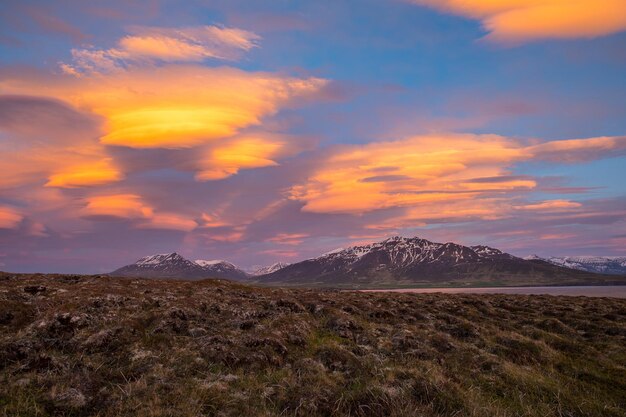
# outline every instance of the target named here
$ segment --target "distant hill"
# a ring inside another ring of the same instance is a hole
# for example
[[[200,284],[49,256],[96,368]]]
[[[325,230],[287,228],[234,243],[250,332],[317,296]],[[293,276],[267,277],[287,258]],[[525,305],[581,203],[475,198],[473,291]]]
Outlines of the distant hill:
[[[271,265],[259,268],[254,270],[251,274],[252,276],[256,276],[269,274],[275,272],[288,266],[290,264],[281,262],[278,262]]]
[[[196,260],[194,262],[202,267],[206,274],[210,277],[238,280],[246,280],[249,276],[247,273],[235,265],[227,261],[221,260]]]
[[[453,243],[438,243],[419,238],[394,237],[380,242],[334,250],[319,257],[292,264],[273,272],[254,278],[259,282],[281,285],[356,287],[427,286],[461,286],[570,285],[613,284],[626,283],[626,279],[566,268],[540,259],[525,260],[487,246],[465,246]]]
[[[209,278],[218,278],[236,280],[244,280],[248,278],[248,274],[231,263],[223,260],[201,260],[191,261],[174,252],[174,253],[152,255],[140,259],[134,263],[115,270],[108,275],[115,276],[127,276],[153,278],[164,278],[187,279],[193,280]]]
[[[579,256],[551,257],[543,258],[536,255],[533,255],[524,259],[531,260],[542,260],[552,264],[574,269],[590,272],[607,274],[626,275],[626,257],[613,257],[591,256]]]

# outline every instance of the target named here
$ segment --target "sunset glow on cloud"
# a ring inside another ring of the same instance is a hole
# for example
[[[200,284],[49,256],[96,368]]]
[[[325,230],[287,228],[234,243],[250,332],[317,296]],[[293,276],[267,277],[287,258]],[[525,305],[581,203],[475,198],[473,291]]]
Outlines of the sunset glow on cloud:
[[[80,76],[85,73],[108,73],[124,69],[125,67],[144,64],[153,60],[168,62],[193,62],[211,58],[231,60],[237,58],[240,54],[253,48],[259,39],[258,35],[241,29],[212,26],[201,26],[197,27],[181,28],[136,27],[133,34],[125,36],[118,41],[117,47],[105,50],[97,49],[72,49],[73,63],[62,63],[61,67],[64,72],[76,76]]]
[[[111,182],[119,181],[122,177],[121,173],[114,167],[109,159],[105,159],[100,161],[96,161],[86,164],[67,167],[50,175],[49,180],[45,185],[51,187],[65,187],[69,188],[85,186],[99,185]]]
[[[272,159],[280,155],[282,151],[288,147],[285,143],[279,140],[272,140],[271,138],[253,137],[243,137],[233,140],[226,144],[218,146],[210,150],[206,158],[202,163],[206,168],[195,175],[198,180],[216,180],[225,178],[235,174],[241,169],[259,168],[278,165],[276,161]]]
[[[593,38],[626,30],[626,4],[621,0],[504,0],[500,1],[486,0],[410,0],[416,4],[428,6],[442,11],[480,20],[483,26],[488,31],[487,40],[503,43],[517,43],[542,39]]]
[[[120,194],[116,195],[108,195],[96,196],[89,198],[86,205],[83,210],[83,215],[88,216],[108,216],[131,219],[134,218],[146,218],[153,215],[153,209],[145,205],[141,200],[141,196],[130,194]]]
[[[0,206],[0,228],[4,229],[8,229],[16,227],[20,223],[23,218],[17,211],[11,208],[7,207]]]
[[[106,12],[79,1],[65,7],[30,0],[4,3],[0,19],[0,247],[7,270],[66,270],[70,258],[75,272],[106,272],[147,254],[177,251],[192,259],[224,259],[246,266],[298,261],[341,246],[378,240],[397,234],[467,244],[490,244],[517,255],[625,255],[626,217],[626,117],[625,84],[626,3],[620,0],[468,0],[364,2],[358,9],[345,2],[280,4],[262,0],[242,12],[240,2],[174,5],[163,1],[107,4]]]
[[[588,155],[614,150],[626,149],[626,140],[622,138],[597,138],[557,141],[527,147],[514,140],[494,135],[475,135],[441,134],[415,137],[393,142],[379,142],[366,145],[339,148],[335,154],[328,158],[305,184],[294,187],[292,197],[306,202],[303,210],[326,213],[357,213],[397,206],[428,205],[434,203],[449,203],[461,200],[471,200],[472,204],[482,195],[535,188],[537,181],[527,178],[510,178],[510,169],[514,162],[536,159],[549,159],[559,162],[567,162],[583,151]]]
[[[479,136],[473,135],[437,135],[410,138],[402,141],[374,143],[362,146],[352,146],[341,149],[325,161],[320,169],[304,185],[293,187],[293,197],[306,202],[304,210],[316,212],[350,212],[355,213],[396,206],[407,206],[437,201],[446,201],[471,198],[482,189],[506,190],[518,187],[526,188],[535,186],[532,181],[483,183],[478,188],[470,181],[475,178],[495,178],[507,174],[505,169],[511,162],[521,157],[521,151],[508,139],[492,135]]]
[[[517,209],[528,210],[553,210],[574,209],[583,206],[579,203],[565,200],[552,200],[550,201],[545,201],[537,203],[529,204],[523,206],[517,207]]]
[[[143,202],[142,197],[132,194],[118,194],[116,195],[109,195],[95,196],[88,198],[86,206],[83,209],[81,214],[85,217],[90,217],[94,218],[103,217],[114,217],[122,219],[136,220],[136,227],[150,229],[168,229],[184,231],[191,231],[199,225],[193,220],[177,214],[157,212],[151,207]]]
[[[260,124],[263,117],[274,114],[281,104],[285,104],[294,97],[314,93],[325,84],[323,80],[314,78],[304,79],[286,78],[264,73],[250,73],[227,67],[209,68],[194,66],[167,66],[130,69],[108,75],[99,74],[77,78],[68,76],[55,78],[52,83],[42,80],[11,80],[0,84],[1,88],[9,93],[27,95],[42,95],[64,101],[78,108],[89,110],[105,118],[105,135],[100,138],[101,144],[141,148],[181,148],[193,146],[231,136],[247,126]],[[132,90],[126,87],[133,84]]]

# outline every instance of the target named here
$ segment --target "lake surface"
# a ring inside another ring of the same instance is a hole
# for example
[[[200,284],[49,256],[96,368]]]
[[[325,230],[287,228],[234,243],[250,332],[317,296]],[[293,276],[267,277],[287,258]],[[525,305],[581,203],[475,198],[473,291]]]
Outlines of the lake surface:
[[[626,298],[626,285],[622,286],[575,286],[553,287],[495,287],[473,288],[422,288],[388,289],[362,290],[368,292],[390,292],[413,293],[459,293],[482,294],[524,294],[547,295],[585,296],[590,297],[605,297]]]

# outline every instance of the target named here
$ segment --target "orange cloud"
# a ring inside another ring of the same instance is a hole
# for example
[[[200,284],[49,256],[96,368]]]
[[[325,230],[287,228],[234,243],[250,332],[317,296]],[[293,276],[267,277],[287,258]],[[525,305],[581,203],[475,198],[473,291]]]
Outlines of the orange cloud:
[[[106,195],[89,197],[87,203],[82,212],[83,215],[88,217],[95,216],[107,216],[130,219],[135,218],[145,218],[153,216],[153,209],[143,204],[141,197],[133,194],[116,194],[114,195]]]
[[[256,46],[260,37],[254,33],[235,28],[212,26],[201,26],[197,27],[177,28],[134,27],[131,34],[120,39],[116,48],[107,49],[72,49],[73,60],[72,64],[62,63],[61,68],[64,72],[76,76],[97,72],[104,73],[120,70],[137,63],[156,60],[163,62],[198,62],[208,58],[213,58],[231,60],[238,58],[241,53],[249,50]]]
[[[214,231],[210,233],[205,234],[204,237],[210,240],[221,242],[238,242],[243,238],[244,234],[244,230],[241,228],[235,228],[236,230],[221,232],[216,232]]]
[[[60,101],[47,98],[19,95],[0,95],[0,113],[8,115],[0,119],[0,134],[3,138],[3,146],[0,146],[0,158],[3,162],[3,174],[0,178],[0,189],[27,184],[45,184],[49,187],[81,187],[106,184],[122,179],[123,175],[111,158],[107,157],[104,147],[96,141],[100,131],[100,120],[92,115],[81,112]]]
[[[91,147],[88,143],[82,149],[77,147],[65,148],[52,143],[29,146],[19,149],[0,149],[0,157],[3,161],[6,174],[0,177],[0,188],[8,188],[25,184],[39,184],[49,187],[72,188],[102,185],[122,180],[124,176],[110,158],[103,158],[104,151],[98,146]]]
[[[556,141],[527,146],[515,140],[495,135],[442,134],[407,138],[403,140],[337,147],[320,165],[305,183],[291,187],[290,198],[304,202],[303,211],[322,213],[349,213],[358,214],[381,209],[398,207],[407,208],[403,217],[419,222],[425,219],[463,218],[473,217],[486,219],[503,217],[514,208],[530,210],[550,210],[576,208],[580,203],[557,200],[523,206],[513,203],[517,193],[533,189],[537,183],[531,178],[511,176],[509,170],[515,163],[528,160],[547,159],[570,162],[583,154],[597,157],[626,148],[626,140],[622,137],[609,137]]]
[[[441,11],[480,20],[484,28],[489,32],[486,38],[495,42],[512,44],[543,39],[593,38],[608,35],[626,30],[626,2],[621,0],[461,0],[409,0],[413,3],[431,7]]]
[[[13,79],[0,82],[0,89],[15,94],[37,94],[56,98],[82,109],[89,110],[104,117],[106,134],[99,139],[102,144],[140,148],[182,148],[194,146],[234,136],[240,129],[253,125],[259,125],[264,117],[272,115],[293,98],[317,92],[327,81],[315,78],[302,79],[283,77],[267,73],[251,73],[232,68],[212,68],[197,66],[181,66],[176,65],[157,68],[134,68],[107,75],[91,75],[78,78],[66,76],[51,80],[32,79],[28,80]]]
[[[305,184],[293,187],[291,191],[292,198],[305,201],[304,210],[314,212],[345,212],[358,213],[384,208],[470,199],[486,188],[493,191],[521,188],[532,188],[535,184],[531,181],[484,184],[475,184],[472,179],[482,177],[496,177],[509,174],[505,169],[511,162],[521,158],[524,152],[514,141],[500,136],[492,135],[449,134],[414,137],[399,141],[371,143],[367,145],[340,147]]]
[[[23,218],[23,216],[16,210],[12,208],[5,206],[0,206],[0,229],[11,229],[15,228],[19,225]]]
[[[219,216],[212,214],[202,213],[202,227],[210,228],[225,227],[231,226],[231,224],[227,222],[221,220]]]
[[[540,234],[539,239],[544,240],[552,240],[571,239],[577,237],[577,234],[573,234],[569,233],[571,234],[547,234],[541,235]]]
[[[580,203],[566,200],[550,200],[537,203],[529,204],[521,206],[517,206],[514,208],[521,210],[536,210],[545,211],[575,209],[583,206]]]
[[[295,233],[289,234],[291,233],[281,233],[271,238],[265,240],[269,242],[285,245],[300,245],[306,237],[310,236],[307,234]]]
[[[200,170],[196,175],[196,179],[202,181],[224,179],[237,173],[242,169],[260,168],[278,165],[276,159],[283,157],[296,151],[295,147],[285,141],[287,140],[276,135],[245,135],[211,148],[206,157],[201,162]]]
[[[424,227],[430,223],[451,222],[474,220],[496,220],[509,217],[510,207],[510,202],[503,198],[496,198],[480,197],[476,195],[471,198],[457,199],[453,197],[445,201],[426,201],[411,207],[406,207],[400,214],[394,215],[384,220],[366,226],[367,229],[389,231],[404,228]]]
[[[579,139],[564,140],[547,142],[537,145],[528,147],[527,150],[534,159],[548,160],[564,162],[575,162],[595,159],[604,154],[613,152],[626,150],[626,136],[620,136],[618,137],[602,137]]]
[[[136,220],[136,228],[151,229],[167,229],[185,231],[190,231],[196,228],[198,225],[195,221],[179,214],[159,212],[152,207],[144,203],[139,195],[133,194],[115,194],[113,195],[104,195],[88,197],[87,202],[81,213],[85,218],[112,217],[132,220]]]
[[[137,226],[138,228],[151,229],[164,229],[184,231],[188,232],[196,228],[198,225],[194,220],[175,214],[169,213],[167,214],[155,214],[149,217],[147,222],[141,223]]]
[[[284,258],[294,258],[300,256],[300,253],[296,251],[283,250],[275,249],[270,249],[272,250],[267,250],[261,251],[258,253],[262,254],[279,257]]]
[[[122,179],[123,175],[114,165],[111,160],[107,158],[93,163],[83,163],[79,165],[67,166],[52,174],[45,186],[50,187],[76,188],[76,187],[100,185],[118,181]]]

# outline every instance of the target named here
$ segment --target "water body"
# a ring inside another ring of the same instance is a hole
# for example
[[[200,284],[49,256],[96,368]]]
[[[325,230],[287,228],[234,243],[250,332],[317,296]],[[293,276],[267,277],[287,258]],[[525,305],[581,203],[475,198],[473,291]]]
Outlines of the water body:
[[[495,287],[473,288],[422,288],[394,289],[362,290],[369,292],[390,292],[413,293],[458,293],[481,294],[514,294],[547,295],[554,295],[598,297],[603,297],[626,298],[626,285],[622,286],[574,286],[552,287]]]

